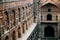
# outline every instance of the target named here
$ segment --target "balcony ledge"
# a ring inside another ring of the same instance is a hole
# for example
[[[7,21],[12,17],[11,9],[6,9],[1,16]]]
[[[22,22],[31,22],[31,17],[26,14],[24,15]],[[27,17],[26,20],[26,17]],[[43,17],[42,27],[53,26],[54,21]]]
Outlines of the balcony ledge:
[[[42,23],[58,23],[60,21],[39,21]]]
[[[33,23],[29,29],[25,31],[27,32],[23,34],[25,35],[22,35],[22,37],[17,39],[18,40],[27,40],[28,38],[31,34],[35,27],[36,27],[37,23]],[[23,36],[24,36],[24,37],[23,38]]]

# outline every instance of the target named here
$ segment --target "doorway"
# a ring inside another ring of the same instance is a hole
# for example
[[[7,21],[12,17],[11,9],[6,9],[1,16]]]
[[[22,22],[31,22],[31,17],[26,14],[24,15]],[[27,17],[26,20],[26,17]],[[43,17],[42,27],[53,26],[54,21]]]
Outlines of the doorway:
[[[16,40],[15,30],[14,32],[13,30],[12,39],[12,40]]]
[[[8,36],[7,37],[6,35],[5,40],[8,40]]]
[[[54,28],[50,26],[47,26],[44,30],[44,36],[47,37],[54,37]]]
[[[52,20],[52,15],[50,14],[47,15],[47,20],[50,21]]]

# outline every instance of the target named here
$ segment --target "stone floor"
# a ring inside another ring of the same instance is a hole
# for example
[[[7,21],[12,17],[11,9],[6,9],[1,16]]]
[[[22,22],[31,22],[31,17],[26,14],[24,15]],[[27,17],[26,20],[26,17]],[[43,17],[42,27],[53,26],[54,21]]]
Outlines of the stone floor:
[[[38,38],[38,40],[41,40],[41,38]]]

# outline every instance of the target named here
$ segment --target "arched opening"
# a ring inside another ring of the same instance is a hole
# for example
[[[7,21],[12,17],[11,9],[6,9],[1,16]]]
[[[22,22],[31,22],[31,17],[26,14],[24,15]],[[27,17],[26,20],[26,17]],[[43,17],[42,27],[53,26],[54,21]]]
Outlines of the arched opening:
[[[24,24],[23,22],[22,27],[22,33],[25,33]]]
[[[47,15],[47,20],[52,20],[52,15],[50,14]]]
[[[9,15],[7,11],[5,11],[6,19],[7,24],[9,25]]]
[[[44,36],[47,37],[54,37],[54,28],[50,26],[47,26],[44,30]]]
[[[24,23],[26,26],[26,30],[28,30],[27,21],[24,22]]]
[[[58,16],[56,16],[56,21],[58,21]]]
[[[18,38],[22,37],[21,36],[21,32],[19,31],[21,31],[19,26],[18,31]]]
[[[18,8],[19,14],[19,23],[21,21],[20,16],[21,18],[20,8]]]
[[[8,40],[8,36],[7,37],[6,35],[5,40]]]
[[[41,20],[43,20],[43,16],[41,16]]]
[[[13,31],[12,38],[12,40],[16,40],[15,31]]]
[[[28,8],[26,5],[26,10]]]
[[[15,16],[16,18],[15,11],[16,10],[12,10],[13,14],[14,21],[13,25],[15,26],[16,24],[15,20],[16,22],[16,20]]]
[[[24,7],[21,8],[24,10]]]

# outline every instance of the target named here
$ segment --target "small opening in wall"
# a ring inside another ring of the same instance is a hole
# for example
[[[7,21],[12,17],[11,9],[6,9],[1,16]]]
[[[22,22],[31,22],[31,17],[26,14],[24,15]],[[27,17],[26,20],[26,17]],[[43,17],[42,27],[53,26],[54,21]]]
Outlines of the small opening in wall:
[[[52,20],[52,15],[50,14],[47,15],[47,20],[50,21]]]
[[[12,40],[16,40],[15,30],[14,32],[13,30],[12,39]]]
[[[48,9],[48,12],[51,12],[51,9]]]
[[[7,10],[6,12],[5,10],[5,14],[8,16]]]
[[[14,14],[14,26],[16,24],[15,19],[15,11],[13,9],[12,11]]]
[[[8,40],[8,36],[7,37],[6,35],[5,40]]]
[[[21,17],[20,12],[20,8],[18,8],[19,12],[19,23],[20,21],[20,15]]]
[[[56,16],[56,22],[58,20],[58,16]]]
[[[4,12],[7,17],[6,23],[7,22],[9,25],[9,16],[7,11]]]
[[[23,22],[22,28],[22,32],[25,33],[24,27],[24,23]]]
[[[43,20],[43,16],[41,16],[41,20]]]
[[[21,8],[24,10],[24,7]]]
[[[20,11],[20,8],[17,9]]]
[[[27,10],[27,5],[26,8]]]
[[[47,37],[55,37],[54,32],[54,28],[50,26],[47,26],[44,30],[44,36]]]
[[[16,11],[12,10],[13,13],[16,13],[14,12]]]
[[[19,26],[18,31],[18,38],[21,38],[21,31]]]

